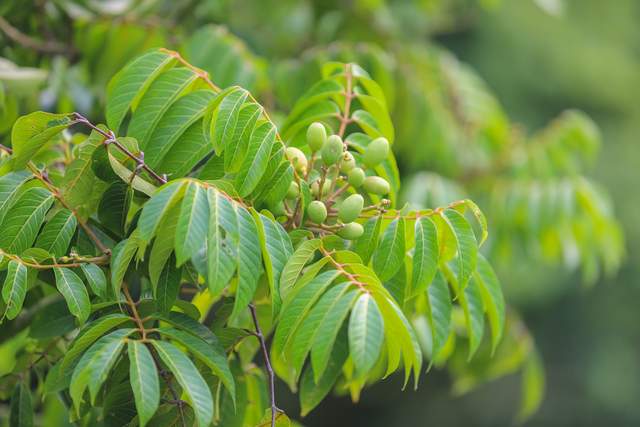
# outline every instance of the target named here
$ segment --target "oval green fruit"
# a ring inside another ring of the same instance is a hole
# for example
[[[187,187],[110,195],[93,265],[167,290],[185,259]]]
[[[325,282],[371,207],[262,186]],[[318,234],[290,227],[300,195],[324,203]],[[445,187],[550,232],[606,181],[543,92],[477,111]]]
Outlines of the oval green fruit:
[[[299,149],[295,147],[287,147],[286,152],[286,156],[293,165],[297,172],[305,172],[307,167],[307,159],[305,154]]]
[[[329,166],[335,164],[339,160],[343,153],[343,144],[342,140],[339,136],[335,135],[331,135],[328,139],[326,143],[323,147],[321,153],[322,159],[325,165]]]
[[[322,190],[322,195],[320,195],[321,198],[328,195],[331,187],[332,185],[332,180],[328,179],[325,179]],[[320,179],[319,179],[315,181],[314,181],[311,186],[311,191],[313,196],[318,197],[319,195],[319,183]]]
[[[348,174],[348,180],[349,184],[356,188],[359,188],[363,183],[365,179],[365,174],[362,168],[353,168]]]
[[[353,194],[345,199],[340,206],[338,210],[338,217],[342,222],[347,223],[351,222],[358,218],[363,208],[364,204],[364,198],[359,194]]]
[[[295,199],[299,194],[299,185],[294,181],[292,181],[287,192],[286,197],[288,199]]]
[[[269,209],[274,216],[274,217],[278,217],[284,215],[285,215],[286,211],[285,210],[284,204],[283,202],[279,202],[274,205],[270,206]]]
[[[337,233],[341,237],[348,240],[354,240],[359,238],[364,233],[364,229],[362,225],[355,222],[351,222],[344,225]]]
[[[390,190],[390,186],[388,182],[384,179],[380,177],[376,176],[369,176],[364,179],[363,186],[367,192],[379,195],[384,195],[388,194]]]
[[[363,160],[365,164],[369,167],[374,167],[386,159],[389,153],[389,143],[387,139],[383,137],[379,137],[370,142],[366,148],[363,155]]]
[[[356,164],[355,159],[352,153],[348,151],[346,151],[343,156],[340,165],[340,171],[343,173],[348,173],[356,167]]]
[[[312,152],[316,152],[322,149],[327,139],[326,129],[322,124],[318,122],[314,122],[308,127],[306,135],[307,142]]]
[[[327,216],[327,210],[326,205],[322,202],[317,200],[310,203],[307,208],[307,213],[312,222],[319,224],[323,223]]]

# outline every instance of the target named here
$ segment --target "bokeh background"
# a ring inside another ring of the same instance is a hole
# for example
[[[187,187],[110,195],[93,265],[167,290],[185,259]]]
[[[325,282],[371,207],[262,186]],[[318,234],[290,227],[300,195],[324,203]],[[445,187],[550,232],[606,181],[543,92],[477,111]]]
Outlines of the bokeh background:
[[[466,176],[464,166],[477,158],[460,159],[471,142],[453,113],[436,111],[442,88],[435,83],[443,67],[451,67],[454,77],[467,68],[473,77],[470,84],[464,75],[451,86],[470,90],[459,95],[463,105],[480,85],[480,117],[494,113],[479,143],[491,145],[491,138],[500,139],[501,125],[524,135],[534,134],[567,109],[583,110],[599,128],[601,147],[586,170],[579,171],[600,184],[611,199],[624,235],[625,251],[597,241],[588,249],[623,261],[608,274],[594,274],[585,279],[584,268],[534,254],[510,245],[511,256],[497,265],[512,312],[518,314],[535,343],[546,373],[546,392],[540,408],[525,424],[531,426],[640,426],[640,314],[638,310],[640,263],[640,148],[640,25],[640,3],[636,0],[317,0],[154,1],[8,0],[0,3],[0,55],[14,65],[0,62],[0,80],[17,100],[14,113],[43,109],[64,111],[79,110],[100,121],[106,81],[129,59],[149,47],[164,46],[179,49],[188,59],[211,72],[221,87],[235,82],[249,87],[280,119],[296,98],[319,74],[317,62],[333,58],[364,60],[374,78],[379,79],[391,103],[395,99],[394,118],[400,140],[397,145],[403,182],[429,186],[425,170],[459,184],[467,176],[466,188],[481,200],[494,184],[474,184],[474,175]],[[346,397],[332,396],[301,422],[307,426],[512,426],[520,403],[521,371],[479,383],[465,394],[456,393],[453,371],[436,367],[421,379],[419,391],[401,390],[401,379],[392,377],[367,389],[356,406]],[[211,24],[227,27],[230,36],[220,36],[227,56],[207,56],[211,34],[200,29]],[[298,409],[296,399],[281,383],[277,389],[281,407],[294,415]],[[11,369],[12,342],[1,344],[0,374]],[[65,415],[54,407],[43,420],[44,425],[64,425]],[[401,105],[417,93],[430,101],[408,112]],[[1,111],[0,139],[7,137],[12,107]],[[427,125],[427,134],[421,123],[433,117],[450,120],[450,128]],[[490,229],[500,229],[500,213],[488,209]],[[49,42],[47,50],[28,49],[28,39]],[[438,147],[459,143],[459,150],[442,152]],[[404,197],[415,203],[416,193],[408,191]],[[407,70],[408,82],[395,81]],[[392,58],[392,71],[387,71],[386,57]],[[443,191],[448,199],[459,190]],[[13,27],[21,36],[10,35]],[[27,67],[18,72],[12,66]]]

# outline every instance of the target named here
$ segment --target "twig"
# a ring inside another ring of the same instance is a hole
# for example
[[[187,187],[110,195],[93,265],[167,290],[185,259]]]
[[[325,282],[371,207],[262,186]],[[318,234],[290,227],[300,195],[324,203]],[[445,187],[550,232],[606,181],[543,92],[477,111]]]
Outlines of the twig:
[[[69,268],[79,267],[89,263],[99,265],[108,264],[110,259],[107,254],[96,257],[82,257],[68,256],[57,258],[49,258],[54,261],[50,264],[42,264],[29,261],[17,255],[13,254],[7,253],[0,249],[0,255],[17,262],[27,267],[41,270],[64,267]]]
[[[265,339],[259,324],[255,306],[252,302],[248,307],[249,307],[254,325],[255,329],[255,335],[259,342],[262,349],[265,365],[269,377],[271,412],[271,427],[275,427],[276,419],[276,414],[279,410],[276,405],[275,396],[275,374],[271,364]]]
[[[346,128],[346,127],[350,121],[350,114],[351,102],[353,97],[352,80],[351,64],[346,64],[345,67],[346,89],[345,98],[345,105],[344,109],[343,114],[340,118],[340,125],[338,135],[343,138]]]
[[[75,49],[71,46],[67,46],[54,40],[40,41],[25,34],[10,24],[7,20],[0,16],[0,29],[7,37],[26,48],[46,53],[63,53],[70,54],[75,53]]]

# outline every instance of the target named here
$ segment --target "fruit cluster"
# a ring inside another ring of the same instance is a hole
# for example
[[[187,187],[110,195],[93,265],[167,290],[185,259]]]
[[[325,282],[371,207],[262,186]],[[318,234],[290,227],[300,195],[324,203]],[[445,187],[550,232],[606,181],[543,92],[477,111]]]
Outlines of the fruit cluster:
[[[373,172],[374,168],[387,158],[390,150],[389,142],[383,137],[372,140],[361,155],[348,150],[348,144],[338,135],[328,135],[323,124],[315,122],[307,129],[306,140],[310,153],[309,159],[301,149],[294,147],[287,147],[286,155],[294,166],[298,176],[310,190],[313,199],[306,207],[307,218],[311,226],[327,231],[333,231],[345,239],[352,240],[359,238],[364,232],[362,225],[356,221],[363,210],[381,208],[388,204],[389,200],[383,199],[378,203],[365,207],[365,196],[373,195],[381,197],[390,193],[390,185],[384,178],[371,174],[367,175],[367,171]],[[294,180],[290,186],[284,206],[286,212],[294,211],[301,196],[300,184]]]

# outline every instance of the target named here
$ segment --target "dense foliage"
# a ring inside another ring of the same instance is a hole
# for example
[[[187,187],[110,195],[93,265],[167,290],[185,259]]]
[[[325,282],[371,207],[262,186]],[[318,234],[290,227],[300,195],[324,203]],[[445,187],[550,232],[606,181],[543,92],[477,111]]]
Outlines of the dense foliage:
[[[302,416],[314,409],[333,389],[357,401],[363,388],[399,370],[416,385],[427,365],[448,366],[460,392],[478,382],[521,369],[523,373],[523,418],[535,411],[543,391],[542,368],[531,337],[513,309],[508,311],[489,258],[501,266],[526,252],[582,268],[586,281],[594,281],[600,270],[615,271],[622,254],[621,236],[605,195],[581,173],[598,146],[598,132],[589,118],[578,112],[567,112],[538,134],[528,138],[514,127],[478,77],[448,54],[432,46],[399,43],[402,33],[421,26],[400,25],[408,12],[392,1],[386,11],[402,31],[362,36],[357,25],[374,10],[358,9],[348,22],[338,18],[347,11],[317,9],[323,34],[301,36],[300,46],[289,46],[279,34],[292,28],[286,24],[273,33],[274,41],[248,34],[247,40],[274,59],[266,62],[225,29],[188,19],[177,35],[152,22],[166,5],[115,12],[87,4],[82,17],[66,3],[43,21],[74,19],[74,33],[55,27],[59,39],[41,43],[4,22],[5,33],[24,47],[6,47],[4,54],[17,62],[50,69],[20,68],[7,61],[2,67],[2,128],[5,133],[0,176],[3,338],[19,339],[15,366],[0,386],[10,400],[12,423],[30,425],[38,398],[58,395],[75,423],[115,425],[288,425],[288,416],[278,409],[273,385],[276,375],[299,394]],[[237,32],[251,34],[253,22],[201,4],[199,15],[227,22]],[[307,50],[295,60],[277,59],[304,48],[304,41],[332,39],[331,34],[344,34],[340,42]],[[16,23],[26,19],[20,8],[8,4],[5,11]],[[403,192],[394,151],[410,183]],[[110,20],[110,12],[139,19]],[[487,212],[492,232],[489,240],[487,222],[478,204]],[[424,15],[419,4],[408,9]],[[286,16],[268,16],[284,24]],[[52,112],[30,112],[39,106]],[[181,53],[161,47],[175,45]]]

